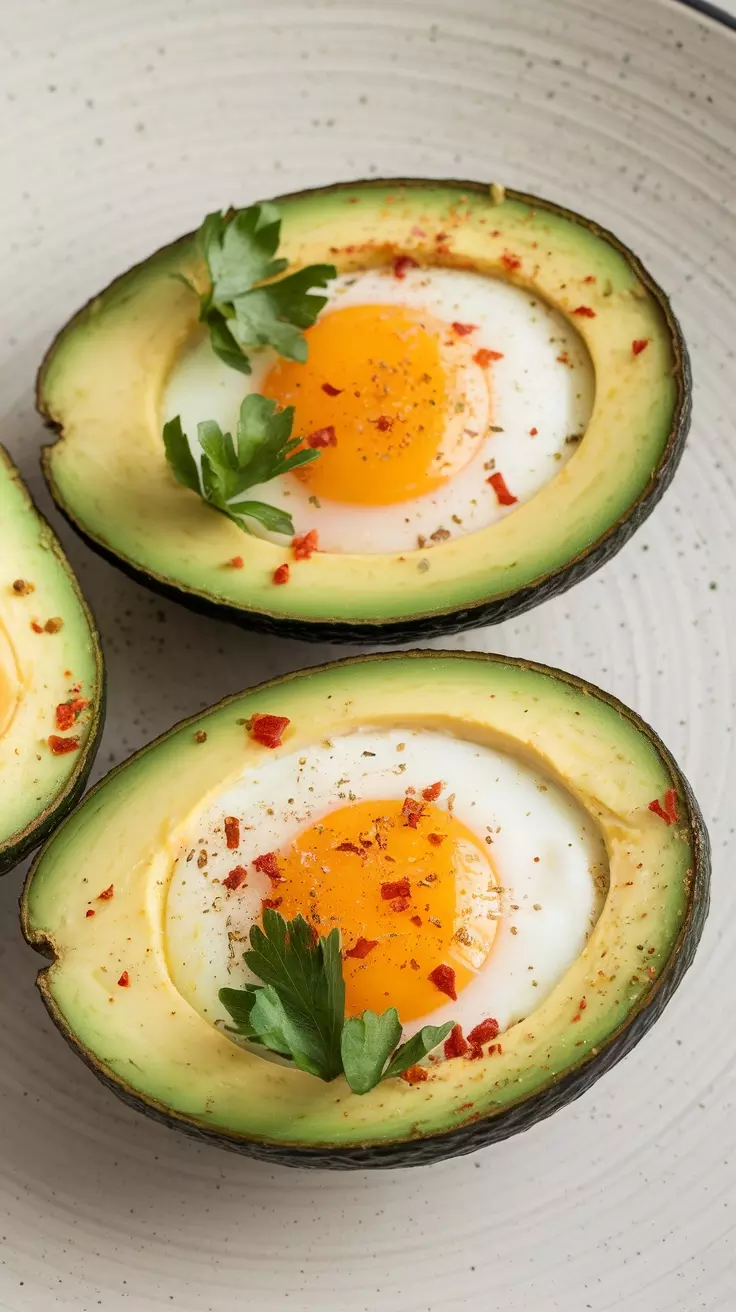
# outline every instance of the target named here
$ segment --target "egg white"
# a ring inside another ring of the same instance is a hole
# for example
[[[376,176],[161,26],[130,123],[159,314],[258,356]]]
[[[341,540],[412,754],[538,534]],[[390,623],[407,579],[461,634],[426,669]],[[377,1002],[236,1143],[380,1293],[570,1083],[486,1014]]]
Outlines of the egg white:
[[[317,528],[322,551],[369,554],[412,550],[440,528],[455,538],[487,527],[517,507],[501,507],[487,481],[491,459],[520,505],[535,495],[570,459],[588,423],[594,399],[594,373],[588,352],[578,333],[566,319],[527,290],[472,272],[437,267],[410,270],[399,280],[388,270],[371,270],[334,279],[323,314],[348,305],[393,304],[423,309],[450,325],[454,321],[476,324],[478,329],[462,343],[503,352],[503,358],[488,367],[492,402],[491,425],[503,431],[490,431],[476,365],[468,375],[468,427],[487,433],[470,463],[431,494],[393,505],[374,506],[349,505],[319,497],[319,507],[310,502],[310,490],[292,475],[283,476],[248,492],[249,498],[265,500],[290,512],[298,534]],[[235,432],[240,404],[246,392],[258,392],[276,357],[271,349],[251,353],[253,373],[246,377],[221,362],[203,337],[178,361],[169,380],[163,403],[164,421],[178,414],[195,450],[197,422],[214,418],[224,430]],[[254,526],[256,532],[275,541],[284,541]],[[565,352],[570,364],[558,361]]]
[[[254,870],[250,862],[259,854],[278,849],[325,813],[357,800],[403,798],[409,784],[419,789],[440,778],[446,785],[436,806],[454,809],[454,814],[486,843],[500,887],[495,935],[487,960],[454,1003],[437,994],[438,1008],[404,1026],[407,1036],[425,1024],[453,1019],[467,1030],[489,1015],[497,1019],[502,1030],[528,1015],[543,1002],[581,952],[600,913],[606,892],[608,864],[603,840],[592,819],[574,799],[547,776],[509,754],[443,733],[421,729],[366,729],[252,766],[192,818],[181,833],[173,856],[164,927],[168,964],[175,987],[203,1017],[214,1023],[228,1018],[217,996],[221,986],[240,987],[251,978],[242,961],[250,926],[261,918],[260,899],[271,892],[268,879]],[[241,843],[236,852],[226,850],[224,817],[237,816],[241,823]],[[220,883],[237,863],[248,868],[247,884],[230,894]],[[350,925],[343,925],[343,941],[351,941]]]

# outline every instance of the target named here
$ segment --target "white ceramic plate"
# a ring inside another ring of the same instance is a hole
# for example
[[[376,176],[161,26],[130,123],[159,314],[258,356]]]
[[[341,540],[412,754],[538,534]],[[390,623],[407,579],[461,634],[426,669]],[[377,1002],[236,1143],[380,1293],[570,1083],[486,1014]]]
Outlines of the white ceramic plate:
[[[670,0],[288,0],[3,0],[4,115],[0,162],[3,267],[0,432],[46,508],[36,457],[43,430],[32,409],[33,373],[50,336],[75,307],[127,265],[198,221],[206,210],[340,178],[393,174],[494,178],[568,204],[610,226],[639,253],[673,299],[692,350],[696,391],[691,441],[671,492],[625,550],[590,581],[514,623],[470,634],[453,644],[528,655],[572,670],[616,693],[655,725],[686,769],[710,822],[715,854],[713,910],[695,966],[661,1021],[629,1058],[579,1102],[536,1129],[476,1156],[425,1170],[348,1176],[272,1169],[195,1144],[128,1111],[93,1079],[54,1031],[33,986],[38,961],[21,940],[15,911],[22,870],[7,876],[0,890],[0,1304],[5,1311],[193,1311],[422,1312],[477,1306],[511,1312],[727,1312],[736,1302],[726,1236],[733,1219],[736,889],[732,838],[734,811],[733,608],[735,255],[736,31]],[[101,624],[110,677],[110,711],[97,774],[187,713],[261,678],[339,653],[247,635],[156,599],[92,556],[62,524],[61,535]]]

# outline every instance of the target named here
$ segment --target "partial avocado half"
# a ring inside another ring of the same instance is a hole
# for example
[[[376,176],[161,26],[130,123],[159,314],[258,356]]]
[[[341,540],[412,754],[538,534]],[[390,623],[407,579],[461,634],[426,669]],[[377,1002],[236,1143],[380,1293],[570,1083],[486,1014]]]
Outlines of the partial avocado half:
[[[420,1165],[471,1151],[528,1128],[579,1096],[637,1044],[662,1011],[692,961],[708,909],[709,844],[701,813],[685,778],[654,731],[616,699],[570,674],[519,659],[472,653],[420,651],[356,658],[282,678],[235,696],[178,725],[111,772],[68,819],[34,862],[21,899],[22,926],[28,942],[52,959],[37,979],[45,1004],[65,1038],[103,1082],[137,1110],[214,1144],[285,1165],[351,1168]],[[389,1078],[363,1097],[351,1093],[342,1077],[327,1085],[295,1069],[285,1069],[240,1048],[177,991],[168,965],[165,932],[169,881],[187,823],[198,823],[204,801],[284,752],[307,756],[312,745],[368,725],[380,728],[427,728],[516,755],[567,789],[601,833],[609,861],[608,892],[582,952],[535,1009],[500,1034],[501,1049],[478,1060],[448,1060],[435,1064],[421,1084]],[[271,751],[251,739],[246,724],[256,712],[282,716],[291,721],[282,746]]]
[[[467,269],[529,289],[572,321],[591,357],[596,383],[595,405],[583,439],[558,474],[528,501],[488,528],[423,549],[375,555],[318,552],[293,571],[288,586],[274,586],[273,573],[284,559],[284,548],[247,534],[176,483],[165,460],[161,435],[164,391],[171,371],[197,335],[198,300],[173,275],[204,278],[193,233],[164,248],[117,280],[74,316],[53,343],[38,373],[38,408],[58,436],[43,454],[44,473],[59,507],[92,547],[140,581],[197,609],[253,628],[302,639],[389,642],[428,638],[506,619],[563,591],[611,558],[649,514],[675,474],[690,422],[691,384],[686,346],[668,300],[631,251],[594,222],[536,197],[469,182],[410,179],[349,183],[280,197],[283,252],[294,267],[329,260],[341,274],[389,264],[401,253],[421,264]],[[228,569],[228,562],[240,556],[244,567]]]
[[[0,792],[0,874],[9,870],[43,840],[81,795],[96,753],[104,716],[104,675],[102,654],[94,622],[57,537],[35,506],[7,452],[0,448]]]

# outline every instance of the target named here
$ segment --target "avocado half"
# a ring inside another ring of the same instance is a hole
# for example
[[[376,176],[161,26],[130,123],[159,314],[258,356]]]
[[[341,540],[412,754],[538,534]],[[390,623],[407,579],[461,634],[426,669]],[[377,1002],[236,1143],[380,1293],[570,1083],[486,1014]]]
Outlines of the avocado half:
[[[708,908],[709,843],[701,814],[686,779],[652,729],[616,699],[569,674],[524,660],[470,653],[423,651],[352,659],[282,678],[226,700],[177,726],[110,772],[43,849],[28,877],[20,907],[27,942],[53,959],[37,978],[44,1002],[63,1035],[101,1080],[133,1107],[204,1140],[260,1158],[289,1165],[346,1168],[413,1166],[472,1151],[529,1127],[585,1092],[635,1045],[658,1017],[693,959]],[[177,833],[205,797],[273,754],[249,739],[244,723],[256,712],[284,715],[291,721],[284,751],[290,752],[357,727],[428,727],[520,754],[564,785],[594,819],[609,853],[609,891],[584,951],[538,1008],[503,1033],[503,1052],[476,1062],[450,1061],[433,1066],[431,1080],[412,1086],[392,1078],[360,1098],[340,1078],[328,1085],[240,1049],[185,1001],[171,982],[162,930]],[[674,790],[677,823],[666,823],[648,804]],[[96,903],[95,891],[112,885],[115,895]],[[130,987],[116,987],[123,968]]]
[[[38,373],[37,407],[59,437],[43,453],[44,476],[59,507],[90,545],[141,582],[194,608],[251,628],[304,639],[391,642],[428,638],[506,619],[569,588],[611,558],[649,514],[673,477],[688,431],[691,403],[690,371],[685,344],[667,299],[634,255],[602,227],[546,200],[478,183],[411,179],[349,183],[280,197],[283,252],[293,266],[329,261],[342,273],[389,263],[401,252],[420,263],[471,269],[527,288],[570,317],[583,300],[594,315],[573,320],[590,353],[596,377],[596,401],[586,434],[572,458],[536,496],[490,528],[419,551],[376,555],[314,554],[285,587],[273,586],[273,572],[283,559],[283,547],[249,536],[176,483],[166,463],[162,437],[162,395],[173,365],[197,334],[198,300],[172,275],[205,278],[193,233],[166,247],[119,278],[72,318],[53,343]],[[244,568],[227,569],[227,562],[240,555]],[[647,340],[647,349],[635,356],[632,343]]]
[[[0,790],[0,875],[14,866],[45,838],[80,796],[94,760],[104,719],[104,677],[102,653],[93,619],[55,533],[36,508],[7,452],[0,447]],[[57,724],[56,707],[79,698],[87,704],[81,708],[73,707],[67,715],[74,720],[65,730]],[[74,750],[53,752],[49,739],[75,740]]]

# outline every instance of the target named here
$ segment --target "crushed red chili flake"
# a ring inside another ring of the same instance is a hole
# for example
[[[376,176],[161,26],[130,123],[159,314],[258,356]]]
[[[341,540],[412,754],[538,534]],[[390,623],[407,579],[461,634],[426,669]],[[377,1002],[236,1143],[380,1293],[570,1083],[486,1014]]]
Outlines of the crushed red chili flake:
[[[481,368],[487,367],[490,363],[504,358],[504,354],[494,350],[486,348],[479,348],[475,353],[472,360]]]
[[[55,715],[57,728],[61,730],[68,730],[74,724],[81,713],[90,703],[87,699],[77,697],[72,699],[68,702],[59,704],[56,708]]]
[[[492,486],[496,495],[499,504],[504,506],[515,504],[518,498],[509,491],[504,478],[500,472],[496,472],[487,479],[487,483]]]
[[[195,733],[194,737],[196,742],[200,744],[204,743],[207,739],[207,732],[200,729]]]
[[[283,876],[281,875],[277,857],[274,852],[267,852],[256,857],[252,863],[256,870],[260,873],[265,873],[272,883],[277,884],[283,881]]]
[[[517,255],[506,252],[500,256],[500,263],[509,271],[514,271],[520,268],[522,263],[521,259]]]
[[[233,816],[227,816],[224,821],[224,825],[226,841],[226,845],[229,850],[234,850],[239,846],[240,840],[240,822],[238,818]]]
[[[478,325],[453,321],[451,324],[452,331],[458,336],[466,336],[477,330]]]
[[[238,865],[229,872],[222,882],[223,886],[229,890],[234,891],[238,889],[245,881],[247,877],[247,871],[242,865]]]
[[[404,817],[404,823],[410,827],[416,829],[419,821],[424,812],[423,806],[412,798],[407,796],[404,801],[402,808],[402,813]]]
[[[656,798],[648,804],[647,808],[669,825],[677,822],[679,818],[677,806],[677,796],[675,788],[671,788],[665,794],[661,802]]]
[[[428,977],[438,990],[446,995],[455,1001],[457,998],[455,983],[455,970],[445,964],[440,964],[431,971]]]
[[[588,275],[581,280],[586,284],[590,284],[595,283],[597,279],[595,275]]]
[[[364,854],[363,848],[349,841],[345,841],[336,846],[335,851],[350,852],[356,854],[362,858]]]
[[[262,911],[269,909],[275,910],[282,904],[283,898],[279,897],[274,898],[266,897],[261,900]]]
[[[576,316],[590,318],[596,317],[596,313],[591,307],[584,305],[580,305],[571,312],[576,315]]]
[[[95,914],[95,910],[91,908],[88,908],[85,914],[85,917],[88,918],[93,917]]]
[[[344,389],[337,388],[328,382],[326,382],[321,385],[323,391],[330,397],[335,397],[341,394]]]
[[[227,563],[228,566],[235,569],[240,569],[244,567],[244,561],[243,557],[238,555],[230,559]]]
[[[130,980],[128,970],[124,970],[117,982],[118,986],[126,988],[130,986]]]
[[[439,846],[446,839],[446,835],[438,833],[429,833],[427,836],[429,843],[433,846]]]
[[[377,429],[382,432],[390,431],[393,426],[393,420],[391,417],[384,415],[380,415],[377,420],[370,422],[374,422]]]
[[[32,620],[30,626],[35,633],[39,634],[43,632],[43,626],[36,621]]]
[[[79,749],[80,741],[77,737],[71,737],[63,738],[53,734],[48,737],[48,744],[53,755],[63,755]]]
[[[111,899],[114,894],[114,884],[111,884],[98,895],[98,900],[106,901]]]
[[[632,352],[634,356],[637,356],[646,349],[649,343],[649,339],[636,339],[632,341]]]
[[[337,440],[334,426],[330,425],[316,430],[309,435],[306,440],[307,446],[313,449],[332,447],[337,446]]]
[[[290,568],[288,563],[283,563],[273,572],[272,580],[275,585],[282,585],[288,583],[290,576]]]
[[[444,1054],[447,1059],[464,1056],[468,1050],[468,1044],[463,1034],[462,1028],[459,1024],[455,1024],[443,1046]]]
[[[500,1028],[498,1021],[494,1018],[487,1018],[474,1027],[469,1033],[467,1037],[470,1044],[474,1046],[484,1044],[493,1040],[497,1037]]]
[[[12,589],[15,594],[21,596],[30,595],[35,589],[35,585],[26,580],[19,578],[12,583]]]
[[[411,886],[407,876],[402,879],[390,882],[381,883],[381,896],[383,900],[390,901],[393,899],[410,896]]]
[[[415,915],[411,917],[411,921],[416,927],[421,927],[423,922],[419,915]]]
[[[46,622],[44,626],[44,631],[50,634],[54,634],[60,631],[63,626],[63,620],[59,617],[51,617]]]
[[[413,1065],[400,1074],[400,1078],[412,1086],[428,1080],[428,1073],[426,1069],[418,1065]]]
[[[402,896],[394,899],[390,902],[390,907],[393,912],[401,913],[407,910],[411,904],[411,900],[410,896]]]
[[[344,952],[344,957],[361,960],[365,959],[368,955],[378,944],[378,940],[369,940],[361,936],[357,940],[353,946]]]
[[[275,748],[281,745],[283,733],[290,722],[288,718],[265,713],[255,713],[246,725],[250,737],[261,745],[271,748]]]
[[[314,552],[318,550],[318,532],[315,528],[303,535],[294,537],[291,543],[294,559],[299,560],[309,559]]]
[[[537,427],[532,427],[529,431],[529,435],[531,436],[535,436],[539,433]]]
[[[401,255],[394,260],[392,268],[394,277],[400,280],[404,279],[407,272],[411,269],[419,267],[418,262],[408,255]]]
[[[582,998],[579,1003],[579,1011],[584,1011],[587,1007],[587,1002],[585,998]]]
[[[428,802],[432,802],[438,798],[442,790],[442,785],[441,781],[436,781],[435,783],[423,789],[422,794],[423,799]]]

